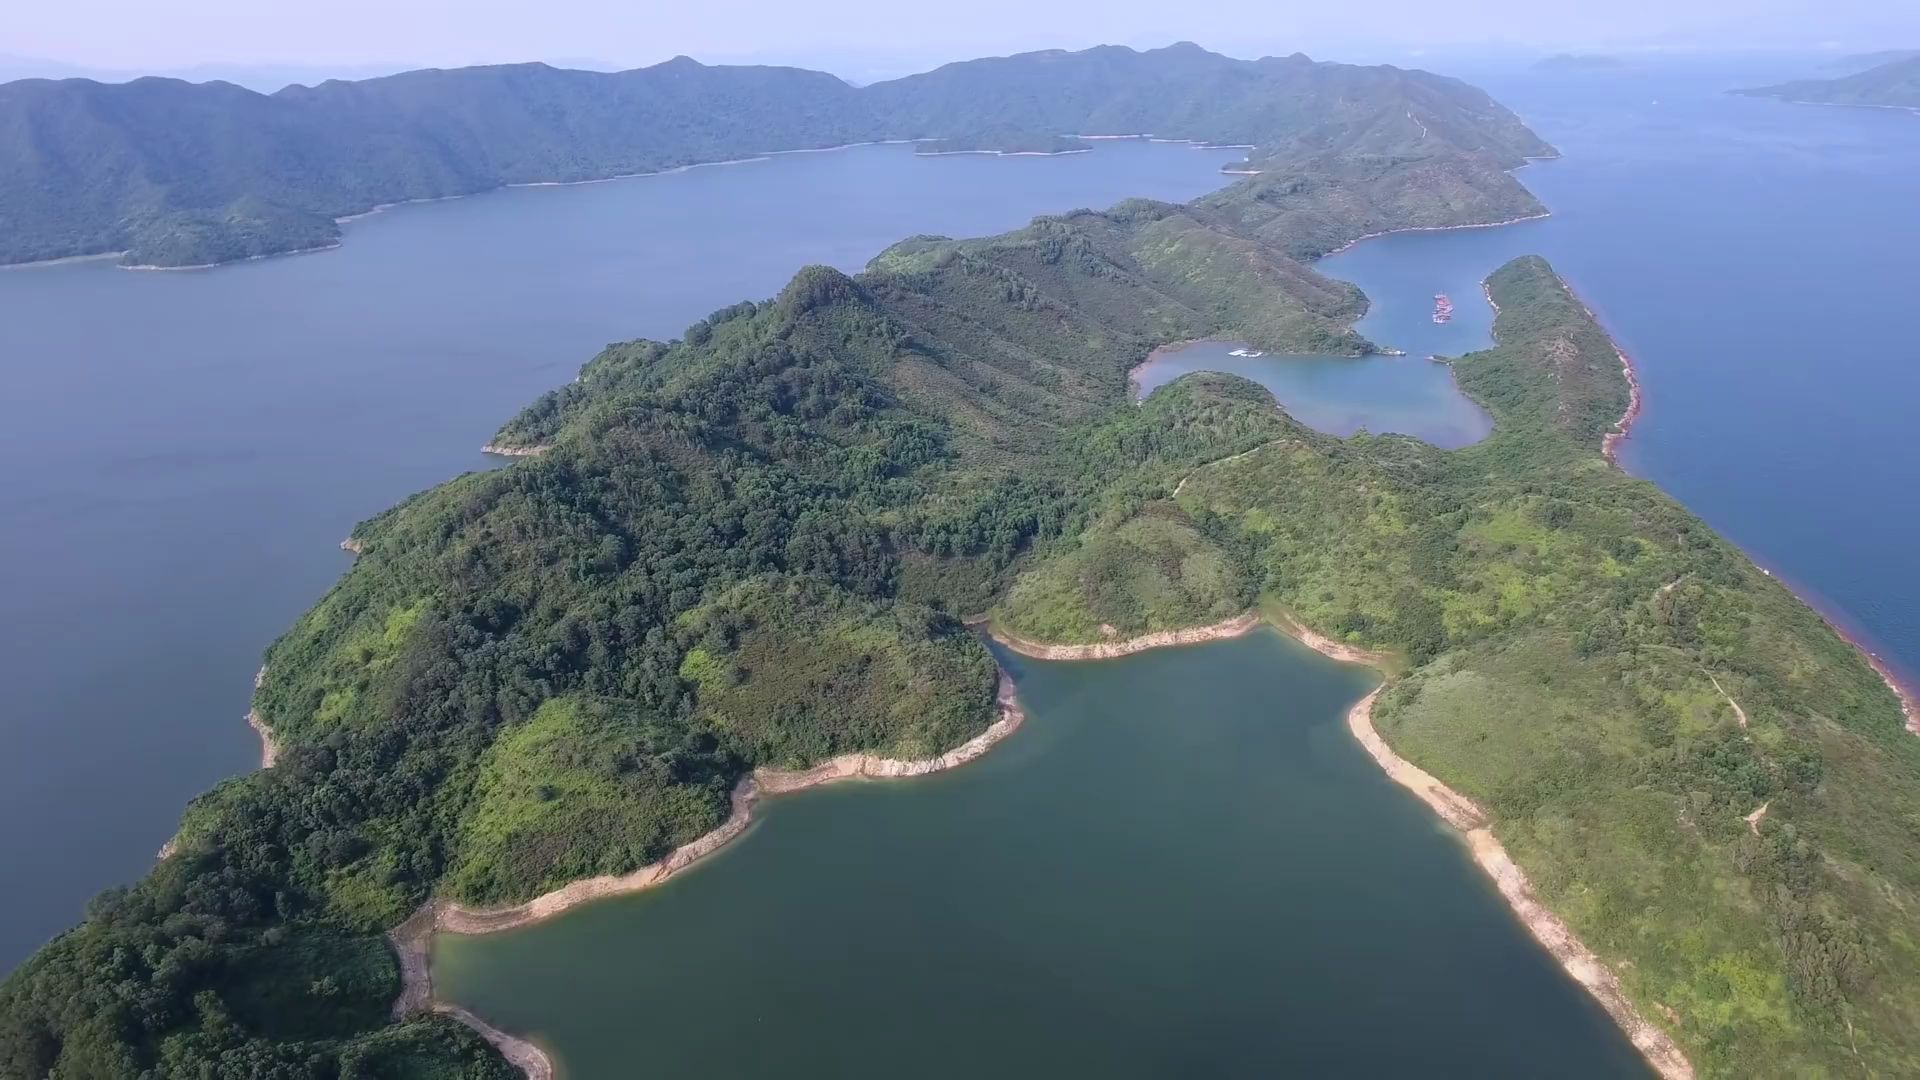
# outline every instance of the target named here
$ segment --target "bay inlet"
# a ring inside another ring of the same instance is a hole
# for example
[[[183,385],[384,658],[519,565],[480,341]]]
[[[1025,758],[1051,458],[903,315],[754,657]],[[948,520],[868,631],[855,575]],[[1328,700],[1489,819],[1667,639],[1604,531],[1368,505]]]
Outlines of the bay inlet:
[[[1343,715],[1374,683],[1371,672],[1334,663],[1264,627],[1244,637],[1096,662],[1045,662],[1002,653],[1030,719],[988,757],[949,774],[808,791],[770,801],[756,827],[703,865],[656,888],[497,935],[435,937],[436,990],[501,1028],[536,1038],[573,1080],[630,1075],[637,1060],[665,1074],[887,1076],[910,1060],[917,1075],[962,1077],[992,1072],[1150,1076],[1205,1074],[1647,1075],[1640,1058],[1600,1008],[1533,942],[1451,832],[1379,770],[1347,732]]]

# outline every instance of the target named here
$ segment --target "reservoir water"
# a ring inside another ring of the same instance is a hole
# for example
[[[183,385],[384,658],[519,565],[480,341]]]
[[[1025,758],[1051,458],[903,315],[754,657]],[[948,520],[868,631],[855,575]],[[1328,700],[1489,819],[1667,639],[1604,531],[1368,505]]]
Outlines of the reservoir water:
[[[485,937],[438,936],[434,954],[436,990],[511,1031],[535,1034],[571,1080],[657,1075],[842,1077],[1387,1075],[1613,1077],[1647,1075],[1631,1045],[1511,917],[1498,894],[1426,808],[1389,781],[1347,733],[1343,715],[1372,679],[1263,629],[1245,638],[1094,663],[1046,663],[1005,656],[1030,720],[981,762],[911,781],[843,785],[771,800],[752,831],[704,865],[656,890],[591,905],[546,923]]]
[[[9,628],[0,659],[0,863],[18,883],[0,899],[0,972],[79,917],[93,892],[143,873],[192,796],[258,763],[258,747],[242,720],[261,653],[348,565],[335,546],[358,520],[485,461],[477,451],[500,423],[541,392],[564,382],[607,341],[674,336],[715,307],[776,292],[802,264],[824,261],[853,271],[887,245],[914,233],[985,234],[1020,226],[1033,215],[1145,195],[1181,201],[1217,187],[1240,152],[1128,141],[1065,157],[914,156],[908,146],[860,147],[604,184],[522,189],[397,209],[349,225],[342,249],[198,272],[128,273],[102,261],[0,272],[0,456],[0,623]]]
[[[1359,357],[1283,355],[1237,356],[1233,353],[1250,351],[1237,342],[1208,341],[1161,352],[1135,370],[1133,379],[1142,397],[1189,372],[1212,371],[1238,375],[1265,386],[1293,417],[1319,430],[1346,437],[1360,431],[1411,435],[1443,448],[1456,448],[1477,442],[1491,432],[1491,417],[1456,387],[1450,367],[1421,356],[1382,355]]]

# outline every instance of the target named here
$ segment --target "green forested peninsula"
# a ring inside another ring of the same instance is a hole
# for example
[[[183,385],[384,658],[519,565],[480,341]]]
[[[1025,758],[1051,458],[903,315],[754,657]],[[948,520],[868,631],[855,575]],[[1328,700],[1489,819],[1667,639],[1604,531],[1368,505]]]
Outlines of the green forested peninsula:
[[[1804,80],[1739,91],[1750,96],[1774,97],[1793,102],[1920,109],[1920,57],[1910,53],[1891,52],[1885,55],[1892,58],[1867,69],[1840,78]]]
[[[1039,136],[1146,133],[1216,142],[1260,143],[1268,155],[1305,149],[1390,153],[1422,141],[1511,161],[1551,151],[1504,108],[1465,83],[1420,71],[1316,63],[1301,55],[1244,62],[1183,44],[1146,52],[1116,47],[1046,52],[953,64],[921,75],[855,88],[826,73],[774,67],[709,67],[686,58],[622,73],[561,70],[538,64],[418,71],[377,79],[290,87],[268,96],[225,83],[194,84],[154,77],[113,85],[84,80],[24,80],[0,85],[0,264],[121,251],[129,264],[196,265],[325,246],[340,236],[335,219],[399,201],[469,194],[516,183],[590,180],[787,150],[893,138],[968,138],[999,130]]]
[[[854,276],[812,266],[769,301],[720,309],[673,341],[617,344],[507,424],[495,441],[550,450],[425,492],[358,527],[356,566],[270,650],[255,706],[283,744],[278,767],[227,782],[188,808],[171,855],[140,883],[101,895],[83,921],[0,983],[0,1076],[489,1077],[506,1066],[462,1026],[434,1016],[388,1021],[398,974],[382,934],[431,897],[512,903],[579,876],[634,869],[717,823],[734,782],[758,764],[805,765],[851,749],[918,757],[962,743],[992,719],[994,665],[959,620],[982,612],[1025,636],[1070,641],[1181,626],[1260,603],[1329,634],[1405,657],[1377,713],[1399,750],[1492,809],[1497,831],[1551,903],[1619,972],[1630,995],[1713,1075],[1916,1071],[1920,1058],[1920,964],[1909,916],[1920,904],[1920,752],[1885,685],[1820,620],[1669,498],[1607,466],[1598,443],[1627,400],[1612,345],[1538,259],[1512,263],[1492,279],[1501,346],[1458,362],[1460,384],[1496,417],[1492,439],[1450,454],[1402,437],[1327,438],[1296,424],[1250,382],[1191,376],[1134,405],[1126,374],[1157,345],[1202,336],[1240,336],[1273,350],[1362,350],[1350,327],[1365,299],[1301,262],[1373,230],[1507,219],[1539,208],[1501,167],[1514,158],[1442,134],[1474,127],[1459,115],[1377,153],[1368,138],[1408,110],[1393,90],[1329,140],[1260,152],[1267,171],[1186,207],[1143,201],[1046,218],[997,238],[902,241]]]

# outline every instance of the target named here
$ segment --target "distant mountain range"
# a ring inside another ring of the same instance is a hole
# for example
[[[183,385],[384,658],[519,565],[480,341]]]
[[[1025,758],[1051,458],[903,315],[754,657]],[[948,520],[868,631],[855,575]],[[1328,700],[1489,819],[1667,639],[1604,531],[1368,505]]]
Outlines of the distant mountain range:
[[[1738,91],[1751,96],[1774,97],[1796,102],[1920,109],[1920,55],[1908,55],[1848,76],[1830,79],[1803,80]]]
[[[31,79],[0,85],[0,264],[119,252],[128,264],[189,267],[337,244],[337,219],[395,202],[477,193],[510,184],[593,180],[757,154],[886,138],[958,138],[977,149],[1008,149],[979,141],[979,132],[1015,132],[1014,149],[1063,134],[1153,134],[1170,138],[1257,144],[1252,166],[1277,154],[1398,155],[1472,154],[1503,168],[1551,150],[1487,94],[1457,80],[1415,70],[1317,63],[1302,55],[1243,62],[1186,43],[1144,52],[1121,47],[1039,52],[946,65],[931,72],[857,88],[829,74],[789,67],[711,67],[687,58],[614,74],[534,64],[425,70],[359,81],[330,81],[263,94],[234,85],[145,78],[126,83]]]

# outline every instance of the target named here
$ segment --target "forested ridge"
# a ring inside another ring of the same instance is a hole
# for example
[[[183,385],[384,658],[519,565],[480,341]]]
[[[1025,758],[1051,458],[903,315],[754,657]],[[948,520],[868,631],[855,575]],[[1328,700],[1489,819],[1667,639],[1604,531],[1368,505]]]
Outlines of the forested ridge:
[[[1777,97],[1792,102],[1920,109],[1920,57],[1907,53],[1890,53],[1890,59],[1866,70],[1836,78],[1803,80],[1738,91],[1751,96]]]
[[[149,78],[113,85],[84,80],[24,80],[0,85],[0,264],[121,251],[129,264],[171,266],[208,264],[324,246],[339,240],[336,218],[407,200],[471,194],[515,183],[592,180],[762,154],[880,139],[947,138],[966,150],[1056,149],[1059,135],[1152,133],[1169,138],[1260,144],[1256,157],[1307,151],[1388,153],[1416,143],[1480,153],[1507,165],[1551,150],[1487,95],[1459,81],[1419,71],[1316,63],[1303,56],[1242,61],[1185,44],[1144,52],[1114,46],[954,63],[928,73],[856,88],[828,74],[791,68],[707,66],[686,58],[615,74],[530,64],[417,71],[375,79],[292,86],[268,96],[228,84]]]
[[[1626,401],[1612,347],[1542,262],[1524,259],[1495,275],[1501,347],[1458,361],[1460,384],[1496,417],[1494,438],[1452,454],[1400,437],[1327,438],[1292,422],[1253,383],[1192,375],[1134,405],[1126,373],[1159,344],[1205,336],[1241,337],[1272,350],[1357,351],[1362,297],[1301,262],[1369,231],[1507,219],[1539,208],[1486,148],[1427,137],[1373,149],[1364,117],[1337,136],[1273,152],[1263,173],[1185,207],[1141,200],[1047,217],[997,238],[903,240],[854,276],[810,266],[774,298],[719,309],[672,341],[615,344],[505,426],[495,441],[549,450],[419,494],[355,529],[361,558],[270,650],[255,705],[283,745],[279,766],[225,783],[187,808],[171,855],[140,883],[101,895],[84,920],[0,983],[0,1076],[491,1077],[507,1067],[466,1029],[440,1016],[388,1020],[398,975],[382,934],[431,897],[509,904],[580,876],[631,870],[714,826],[736,781],[757,765],[802,766],[851,749],[920,758],[964,742],[993,718],[994,665],[960,618],[983,612],[1026,635],[1068,641],[1173,627],[1259,602],[1342,639],[1397,650],[1406,666],[1379,706],[1380,728],[1404,753],[1491,807],[1506,845],[1648,1012],[1715,1076],[1914,1069],[1920,965],[1901,916],[1920,900],[1920,742],[1903,735],[1893,697],[1848,645],[1680,506],[1604,463],[1597,443]],[[1358,116],[1406,112],[1390,87]]]

